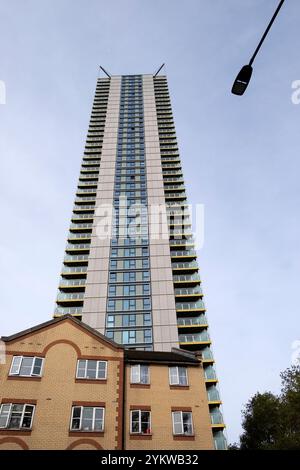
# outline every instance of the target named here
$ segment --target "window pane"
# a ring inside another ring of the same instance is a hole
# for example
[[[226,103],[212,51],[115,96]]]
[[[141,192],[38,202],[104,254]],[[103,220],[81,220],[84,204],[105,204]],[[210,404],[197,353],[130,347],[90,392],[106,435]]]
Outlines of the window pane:
[[[78,363],[77,377],[79,378],[83,378],[85,377],[86,361],[84,360],[79,360]]]
[[[173,420],[174,434],[182,434],[182,425],[181,416],[181,412],[173,412],[172,415]]]
[[[145,365],[142,365],[141,368],[141,380],[140,380],[142,384],[148,384],[149,382],[149,367]]]
[[[138,383],[139,381],[139,365],[133,365],[135,366],[131,366],[131,382],[134,383]]]
[[[178,377],[177,373],[178,373],[177,367],[170,367],[170,383],[171,385],[179,383],[178,382]]]
[[[12,365],[10,373],[13,374],[17,374],[19,373],[19,369],[22,359],[22,357],[20,356],[16,356],[12,358],[14,359],[13,360]]]
[[[83,408],[82,417],[82,430],[93,430],[93,408],[91,407],[85,407]]]
[[[31,375],[31,371],[33,362],[33,358],[31,357],[23,357],[23,358],[20,370],[20,375],[29,376]]]
[[[192,416],[190,412],[183,412],[182,414],[183,426],[183,430],[184,434],[191,434],[193,433],[192,424]]]
[[[10,404],[6,404],[2,405],[0,417],[0,428],[6,427],[7,425],[10,409]]]
[[[142,411],[141,414],[141,432],[145,434],[149,434],[151,432],[150,425],[150,412],[146,411]]]
[[[29,428],[31,427],[32,419],[33,416],[34,406],[30,405],[26,405],[23,419],[21,428]]]
[[[81,407],[74,407],[73,410],[73,414],[71,428],[76,430],[79,429],[80,429],[80,421],[81,411]]]
[[[24,405],[21,405],[17,404],[12,406],[12,410],[8,426],[8,428],[20,428],[21,423],[21,419]]]
[[[42,358],[35,358],[35,360],[32,374],[35,375],[41,375],[41,372],[43,360]]]
[[[187,385],[187,371],[186,367],[180,367],[178,368],[179,374],[179,384],[182,385]]]
[[[89,379],[94,379],[96,378],[97,366],[97,361],[93,360],[88,360],[87,363],[87,373],[86,377]]]
[[[104,422],[103,417],[104,419],[104,411],[102,408],[98,408],[96,409],[95,410],[95,421],[94,430],[101,431],[103,430],[104,426],[103,427]]]
[[[104,361],[100,361],[98,364],[98,379],[105,379],[106,377],[106,371],[107,363]]]
[[[139,411],[132,411],[131,414],[131,432],[134,433],[138,433],[139,431]]]

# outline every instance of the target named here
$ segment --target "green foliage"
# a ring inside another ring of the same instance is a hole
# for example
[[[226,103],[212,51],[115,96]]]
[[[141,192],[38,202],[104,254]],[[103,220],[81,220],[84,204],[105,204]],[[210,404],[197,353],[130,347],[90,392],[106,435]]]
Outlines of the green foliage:
[[[269,450],[300,449],[300,365],[289,368],[281,373],[282,387],[280,395],[276,396],[270,392],[260,393],[256,393],[249,401],[242,412],[243,418],[242,424],[244,431],[240,438],[240,450]]]

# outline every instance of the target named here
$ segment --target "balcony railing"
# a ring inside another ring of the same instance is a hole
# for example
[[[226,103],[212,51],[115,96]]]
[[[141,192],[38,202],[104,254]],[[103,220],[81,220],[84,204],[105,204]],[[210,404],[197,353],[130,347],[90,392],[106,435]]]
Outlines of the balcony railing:
[[[197,255],[195,250],[181,250],[179,251],[175,250],[171,250],[171,257],[196,257]]]
[[[86,239],[90,239],[91,238],[91,234],[89,233],[79,233],[73,234],[75,233],[69,233],[68,238],[68,240]]]
[[[177,303],[176,301],[176,310],[196,310],[201,309],[201,310],[205,309],[205,306],[203,301],[201,300],[196,301],[198,302],[185,302]]]
[[[204,333],[194,334],[180,334],[179,337],[179,342],[182,343],[189,343],[206,342],[210,341],[210,338],[207,332],[202,332]]]
[[[212,412],[210,413],[211,421],[212,424],[223,424],[224,422],[222,414],[219,410],[218,412]]]
[[[64,258],[65,263],[66,262],[73,261],[87,261],[89,257],[89,255],[88,254],[76,255],[70,255],[66,254]]]
[[[207,367],[205,367],[204,370],[205,378],[208,380],[216,380],[217,378],[215,370],[212,365]]]
[[[189,326],[193,327],[194,326],[207,325],[207,319],[205,315],[201,315],[198,317],[192,317],[182,318],[178,318],[177,322],[178,326],[183,326],[187,327]]]
[[[67,243],[66,248],[66,250],[79,250],[90,249],[90,243],[80,244],[82,243],[77,244]]]
[[[74,205],[73,207],[73,211],[80,210],[93,210],[95,209],[95,205],[88,205],[82,204],[84,205]]]
[[[175,263],[173,262],[171,263],[172,269],[191,269],[193,268],[198,269],[198,265],[196,261],[192,261],[190,262],[179,262]]]
[[[60,307],[56,307],[54,311],[54,314],[59,315],[64,315],[68,314],[75,315],[81,315],[82,313],[82,307],[64,307],[58,306]]]
[[[92,228],[93,224],[91,223],[71,223],[70,226],[71,229],[87,229]]]
[[[76,214],[72,216],[72,220],[80,221],[86,219],[93,219],[94,215],[95,214]]]
[[[220,401],[220,397],[218,389],[214,386],[213,387],[209,387],[207,390],[207,394],[209,402],[210,401]]]
[[[69,279],[61,278],[59,285],[60,288],[67,287],[84,287],[86,283],[86,279]]]
[[[198,286],[194,288],[174,288],[175,296],[182,296],[199,295],[199,296],[203,295],[202,289]]]
[[[189,274],[185,275],[173,275],[173,282],[188,282],[201,281],[199,274]]]
[[[57,301],[72,300],[83,300],[84,296],[84,293],[69,293],[59,292],[57,296]]]
[[[87,273],[87,266],[75,266],[77,267],[69,266],[63,266],[61,272],[63,275],[68,274],[72,274]]]

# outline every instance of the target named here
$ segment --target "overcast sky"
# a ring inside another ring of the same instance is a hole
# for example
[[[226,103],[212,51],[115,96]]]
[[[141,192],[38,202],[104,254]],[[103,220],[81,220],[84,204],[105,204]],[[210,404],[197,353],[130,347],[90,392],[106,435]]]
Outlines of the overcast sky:
[[[241,408],[256,391],[280,391],[279,373],[291,364],[292,342],[299,339],[299,283],[300,239],[299,136],[300,105],[291,104],[292,82],[300,78],[299,54],[300,48],[299,16],[300,4],[298,0],[287,0],[256,62],[252,80],[245,96],[241,99],[230,94],[232,82],[241,66],[248,61],[266,25],[278,4],[278,0],[109,0],[0,0],[0,79],[6,83],[7,103],[0,106],[0,133],[1,171],[0,197],[1,211],[1,314],[0,335],[8,335],[47,320],[52,316],[66,238],[99,64],[113,74],[152,73],[165,61],[189,201],[205,204],[205,244],[198,254],[220,384],[229,441],[237,441],[241,428]]]

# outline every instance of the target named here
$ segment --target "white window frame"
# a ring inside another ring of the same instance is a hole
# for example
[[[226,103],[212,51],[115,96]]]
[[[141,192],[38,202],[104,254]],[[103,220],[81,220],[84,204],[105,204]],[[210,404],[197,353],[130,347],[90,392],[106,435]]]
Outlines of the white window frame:
[[[9,376],[13,376],[32,377],[41,377],[42,375],[44,363],[44,359],[43,357],[35,356],[13,356],[11,365],[9,373]],[[22,364],[23,359],[25,359],[28,358],[33,359],[30,374],[26,375],[22,374],[20,374],[20,371]],[[40,359],[42,361],[40,373],[38,374],[33,373],[34,368],[36,359]],[[16,359],[20,359],[20,362],[17,369],[17,372],[12,372],[14,365],[14,363]]]
[[[169,366],[169,383],[170,385],[183,386],[187,386],[189,385],[188,376],[188,371],[187,367],[183,366]],[[185,368],[186,374],[186,384],[180,384],[179,377],[179,367]],[[172,382],[172,378],[171,369],[176,369],[176,377],[177,381],[176,382]]]
[[[33,409],[31,419],[30,427],[24,429],[29,430],[27,429],[32,429],[32,425],[34,417],[36,405],[35,405],[31,403],[22,403],[23,408],[19,428],[11,428],[12,430],[15,429],[23,429],[22,424],[24,419],[26,406],[31,406]],[[0,426],[0,429],[8,429],[8,424],[10,420],[12,411],[12,406],[16,404],[14,403],[4,403],[0,404],[0,415],[1,415],[3,407],[4,406],[9,406],[9,412],[8,412],[6,421],[5,426]]]
[[[86,380],[84,379],[93,380],[106,380],[107,378],[107,376],[108,362],[103,360],[97,360],[96,374],[96,378],[95,379],[89,378],[87,378],[87,367],[89,359],[78,359],[77,362],[76,375],[76,379],[82,380],[81,379]],[[79,362],[81,361],[85,361],[85,376],[83,377],[78,377]],[[105,363],[105,377],[103,378],[99,378],[98,375],[100,363]]]
[[[138,434],[149,435],[152,433],[142,433],[141,428],[142,430],[141,421],[141,413],[144,412],[148,412],[149,414],[149,428],[151,432],[152,426],[152,421],[151,410],[142,410],[136,409],[134,410],[130,410],[130,434]],[[134,412],[138,412],[139,414],[139,430],[137,431],[133,431],[132,428],[132,416]]]
[[[150,383],[150,369],[149,365],[145,364],[132,364],[131,366],[131,370],[130,383],[132,384],[136,384],[149,385]],[[148,380],[146,383],[142,382],[141,381],[141,366],[147,366],[148,370]],[[133,381],[133,369],[137,367],[138,369],[138,381]]]
[[[172,411],[172,421],[173,435],[180,435],[193,436],[194,434],[194,429],[192,412],[190,411],[183,411],[177,410],[179,411]],[[191,423],[192,431],[190,434],[186,434],[184,433],[183,422],[183,413],[189,413],[191,416]],[[174,418],[176,413],[180,413],[181,423],[181,433],[175,433],[175,423]]]
[[[70,431],[79,432],[104,432],[105,424],[105,407],[101,406],[84,406],[74,405],[73,407],[72,405],[72,410],[70,424]],[[83,410],[85,408],[93,408],[93,416],[92,420],[93,428],[92,430],[82,430],[82,426]],[[94,429],[95,425],[95,418],[96,410],[99,409],[103,410],[102,430],[96,430]],[[72,428],[73,417],[75,408],[80,408],[80,422],[79,429],[77,428]]]

